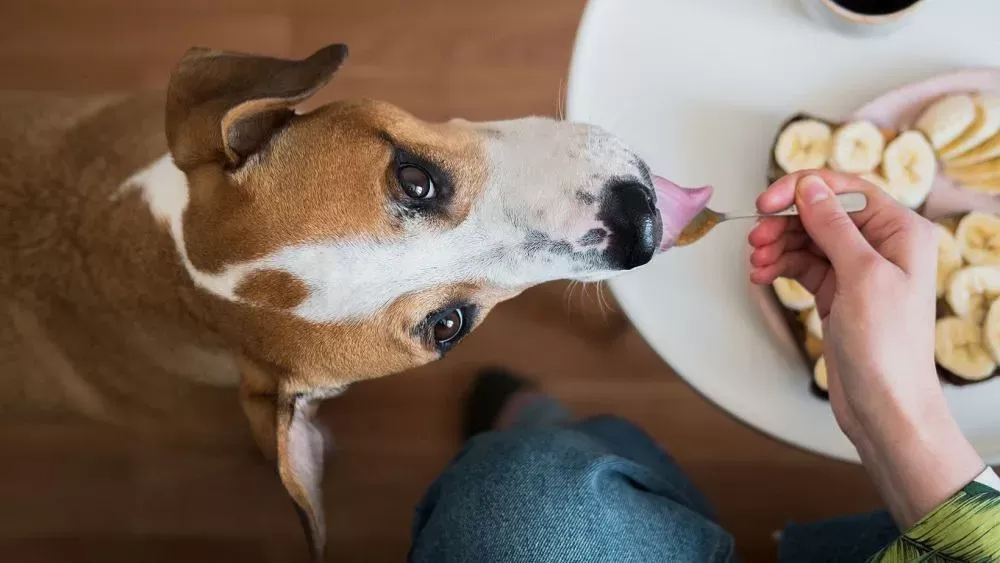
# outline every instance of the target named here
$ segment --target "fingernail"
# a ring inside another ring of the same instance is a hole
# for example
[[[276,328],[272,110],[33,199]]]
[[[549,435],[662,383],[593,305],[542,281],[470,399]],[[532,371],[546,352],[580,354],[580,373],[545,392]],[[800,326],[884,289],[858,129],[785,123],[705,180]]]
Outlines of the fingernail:
[[[820,202],[829,198],[832,192],[823,179],[816,175],[808,175],[799,180],[797,187],[798,194],[803,202],[810,204],[814,204]]]

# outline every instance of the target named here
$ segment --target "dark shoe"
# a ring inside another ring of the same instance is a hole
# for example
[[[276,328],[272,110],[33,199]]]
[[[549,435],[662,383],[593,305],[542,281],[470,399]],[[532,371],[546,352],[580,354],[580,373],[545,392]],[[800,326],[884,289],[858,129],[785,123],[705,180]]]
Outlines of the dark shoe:
[[[519,392],[536,390],[537,386],[532,382],[517,376],[504,368],[493,367],[482,370],[476,377],[466,398],[463,416],[463,439],[467,440],[475,435],[492,430],[498,418],[509,399]]]

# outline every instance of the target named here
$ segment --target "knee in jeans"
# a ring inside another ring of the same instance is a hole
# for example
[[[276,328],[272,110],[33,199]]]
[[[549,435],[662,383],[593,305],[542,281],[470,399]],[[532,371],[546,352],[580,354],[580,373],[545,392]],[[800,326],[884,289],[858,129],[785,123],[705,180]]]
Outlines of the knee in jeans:
[[[596,474],[600,474],[614,456],[587,435],[570,428],[549,427],[489,433],[473,439],[435,484],[429,501],[423,508],[416,527],[415,561],[511,561],[582,560],[576,555],[592,537],[601,533],[603,522],[617,497],[608,497],[592,486]],[[564,553],[566,557],[552,558],[554,553]]]
[[[488,433],[475,438],[470,445],[470,454],[479,463],[487,463],[492,469],[535,467],[546,464],[586,447],[587,437],[574,430],[560,427],[546,427],[544,428],[521,429]]]
[[[463,481],[475,487],[487,487],[494,497],[502,497],[517,502],[529,502],[543,500],[551,504],[563,492],[570,491],[570,485],[585,479],[591,464],[605,456],[606,452],[586,436],[571,429],[552,427],[526,430],[517,430],[485,434],[474,439],[454,469],[456,475],[465,475]]]
[[[634,424],[619,416],[610,414],[601,414],[585,419],[582,423],[590,427],[599,427],[606,431],[630,435],[640,430]]]

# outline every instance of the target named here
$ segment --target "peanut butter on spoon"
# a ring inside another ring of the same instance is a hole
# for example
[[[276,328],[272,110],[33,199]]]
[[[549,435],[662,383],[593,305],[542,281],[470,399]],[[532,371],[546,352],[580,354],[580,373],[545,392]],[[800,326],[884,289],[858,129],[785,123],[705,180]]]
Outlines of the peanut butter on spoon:
[[[712,194],[712,188],[707,186],[699,188],[684,188],[662,177],[654,176],[653,180],[656,196],[656,207],[661,218],[663,233],[659,251],[662,252],[676,245],[683,231],[705,208]]]
[[[677,237],[673,246],[684,246],[694,243],[702,238],[717,225],[723,222],[734,219],[747,219],[765,217],[794,216],[798,214],[797,206],[793,205],[783,210],[773,213],[760,213],[756,211],[721,213],[705,207],[685,226]],[[837,197],[846,212],[851,213],[862,211],[867,206],[867,197],[860,192],[838,194]]]
[[[721,223],[720,214],[709,209],[705,208],[682,230],[675,243],[674,246],[686,246],[699,240],[703,237],[718,224]]]

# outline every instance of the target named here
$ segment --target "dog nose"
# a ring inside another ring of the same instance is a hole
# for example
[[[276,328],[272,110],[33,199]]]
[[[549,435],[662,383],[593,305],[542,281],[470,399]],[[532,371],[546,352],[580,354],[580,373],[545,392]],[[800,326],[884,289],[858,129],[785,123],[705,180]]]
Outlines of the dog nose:
[[[648,187],[636,182],[623,182],[610,185],[606,189],[602,207],[602,219],[611,234],[607,251],[611,262],[615,267],[626,270],[641,266],[649,262],[660,244],[662,236],[662,222],[655,206],[653,191]]]

